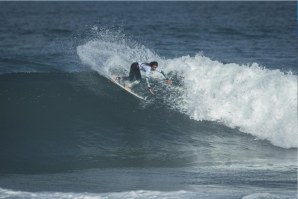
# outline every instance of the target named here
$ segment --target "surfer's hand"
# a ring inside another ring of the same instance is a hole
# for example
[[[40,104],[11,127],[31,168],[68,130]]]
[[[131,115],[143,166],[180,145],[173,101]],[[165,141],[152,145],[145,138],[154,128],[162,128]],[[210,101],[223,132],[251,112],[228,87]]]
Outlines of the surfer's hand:
[[[166,82],[167,84],[172,85],[172,80],[171,79],[167,79]]]

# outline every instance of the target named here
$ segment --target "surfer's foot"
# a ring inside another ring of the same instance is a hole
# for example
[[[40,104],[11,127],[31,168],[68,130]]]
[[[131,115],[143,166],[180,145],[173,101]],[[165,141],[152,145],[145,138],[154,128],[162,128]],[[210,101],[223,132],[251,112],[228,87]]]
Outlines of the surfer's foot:
[[[129,90],[131,90],[131,87],[128,85],[124,85],[125,88]]]
[[[131,87],[135,85],[140,83],[140,81],[138,80],[136,80],[130,83]]]

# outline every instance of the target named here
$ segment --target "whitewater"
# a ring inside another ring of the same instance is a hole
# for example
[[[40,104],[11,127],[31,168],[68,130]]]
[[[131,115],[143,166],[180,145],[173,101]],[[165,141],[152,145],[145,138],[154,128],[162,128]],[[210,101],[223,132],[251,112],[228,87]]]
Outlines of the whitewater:
[[[128,70],[131,63],[137,61],[147,61],[155,60],[159,62],[159,66],[175,81],[180,83],[170,88],[165,88],[170,92],[165,92],[163,98],[168,105],[173,109],[185,114],[191,119],[199,121],[205,120],[218,122],[232,128],[238,128],[241,132],[249,134],[258,139],[270,141],[273,145],[284,148],[298,148],[297,109],[297,76],[289,71],[285,72],[278,69],[269,69],[256,63],[242,65],[235,63],[223,63],[205,56],[201,53],[191,56],[188,55],[180,57],[168,59],[161,57],[156,53],[148,48],[133,41],[121,33],[107,30],[99,30],[96,26],[92,28],[95,33],[95,38],[77,47],[77,53],[84,65],[104,76],[114,73],[124,76],[128,74]],[[162,77],[156,74],[152,76],[158,79]]]
[[[18,199],[34,198],[45,199],[50,198],[73,199],[120,199],[118,198],[125,199],[148,199],[163,198],[176,199],[187,198],[191,199],[204,198],[209,198],[211,194],[203,191],[201,193],[181,190],[181,191],[164,192],[156,191],[151,191],[143,190],[123,192],[101,193],[76,193],[46,192],[30,192],[16,191],[5,189],[0,188],[0,192],[1,198],[20,198]],[[249,194],[241,198],[246,199],[288,199],[292,197],[294,193],[284,193],[281,195],[278,193],[273,194],[267,193],[257,193],[253,194]],[[226,195],[222,195],[222,193],[213,194],[213,198],[222,198],[223,196],[228,197],[230,193],[227,191]]]

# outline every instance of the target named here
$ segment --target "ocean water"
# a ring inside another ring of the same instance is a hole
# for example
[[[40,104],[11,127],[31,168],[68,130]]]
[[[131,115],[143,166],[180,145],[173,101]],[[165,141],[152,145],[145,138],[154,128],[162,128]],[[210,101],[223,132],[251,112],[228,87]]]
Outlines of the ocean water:
[[[204,198],[241,198],[246,199],[267,198],[297,198],[297,150],[298,144],[297,109],[297,2],[0,2],[0,198]],[[149,96],[142,82],[134,88],[143,96],[148,96],[148,100],[143,102],[126,93],[106,79],[109,74],[127,75],[132,61],[158,61],[160,66],[173,81],[173,86],[165,85],[159,74],[154,74],[152,80],[156,96]]]

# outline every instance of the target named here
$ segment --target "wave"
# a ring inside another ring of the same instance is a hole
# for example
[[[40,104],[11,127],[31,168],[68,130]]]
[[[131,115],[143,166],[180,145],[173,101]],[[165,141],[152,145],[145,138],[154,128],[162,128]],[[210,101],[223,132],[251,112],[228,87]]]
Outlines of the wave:
[[[287,150],[272,146],[268,141],[254,141],[252,137],[230,128],[216,122],[191,120],[187,114],[182,112],[178,102],[174,104],[167,101],[170,97],[177,98],[169,91],[159,97],[143,102],[134,98],[95,72],[59,73],[16,73],[0,75],[0,94],[1,98],[0,127],[0,160],[1,164],[0,173],[45,173],[60,172],[72,170],[94,168],[134,167],[195,167],[199,165],[223,165],[226,161],[234,165],[256,164],[261,166],[269,162],[273,165],[293,165],[293,159],[297,154],[296,150]],[[282,162],[276,157],[287,157]],[[252,159],[247,156],[257,158],[257,163]]]
[[[187,191],[183,190],[177,191],[160,191],[140,190],[136,190],[119,192],[97,193],[90,193],[86,192],[82,193],[66,192],[34,192],[18,191],[7,189],[0,188],[0,198],[18,198],[22,199],[29,198],[36,198],[40,199],[45,198],[77,199],[91,199],[89,198],[98,199],[104,198],[109,199],[131,199],[144,198],[149,199],[154,198],[175,199],[186,198],[190,199],[203,198],[240,198],[244,193],[237,193],[230,191],[217,190],[215,194],[213,188],[209,190],[210,188],[206,187],[199,191]],[[275,194],[267,193],[256,193],[244,196],[243,199],[287,199],[295,197],[296,193],[295,192],[281,193],[273,193]]]
[[[253,193],[255,194],[251,194],[243,197],[243,199],[288,199],[296,197],[294,196],[295,194],[292,195],[288,194],[279,195],[275,194],[265,193]]]
[[[218,122],[233,128],[239,128],[242,132],[250,134],[259,139],[269,140],[273,145],[284,148],[298,148],[297,119],[297,76],[291,73],[286,73],[279,70],[271,70],[260,66],[256,63],[245,65],[241,65],[234,63],[225,64],[207,57],[199,54],[195,56],[187,56],[171,59],[162,58],[149,49],[130,40],[118,32],[103,31],[99,31],[95,28],[98,34],[95,39],[77,47],[77,53],[83,64],[102,75],[105,76],[115,72],[120,75],[126,75],[131,62],[138,61],[147,61],[156,60],[165,71],[170,76],[176,81],[176,85],[171,88],[167,87],[163,99],[171,108],[187,115],[192,119],[200,121],[205,120]]]
[[[74,193],[52,192],[31,192],[17,191],[5,189],[0,188],[0,197],[3,198],[40,198],[56,198],[67,199],[71,198],[74,199],[79,198],[77,199],[92,198],[97,199],[104,198],[111,198],[115,199],[119,198],[123,199],[128,198],[126,199],[141,198],[169,198],[173,199],[178,198],[196,198],[200,195],[193,192],[185,191],[162,192],[158,191],[149,191],[141,190],[135,191],[104,193]]]

